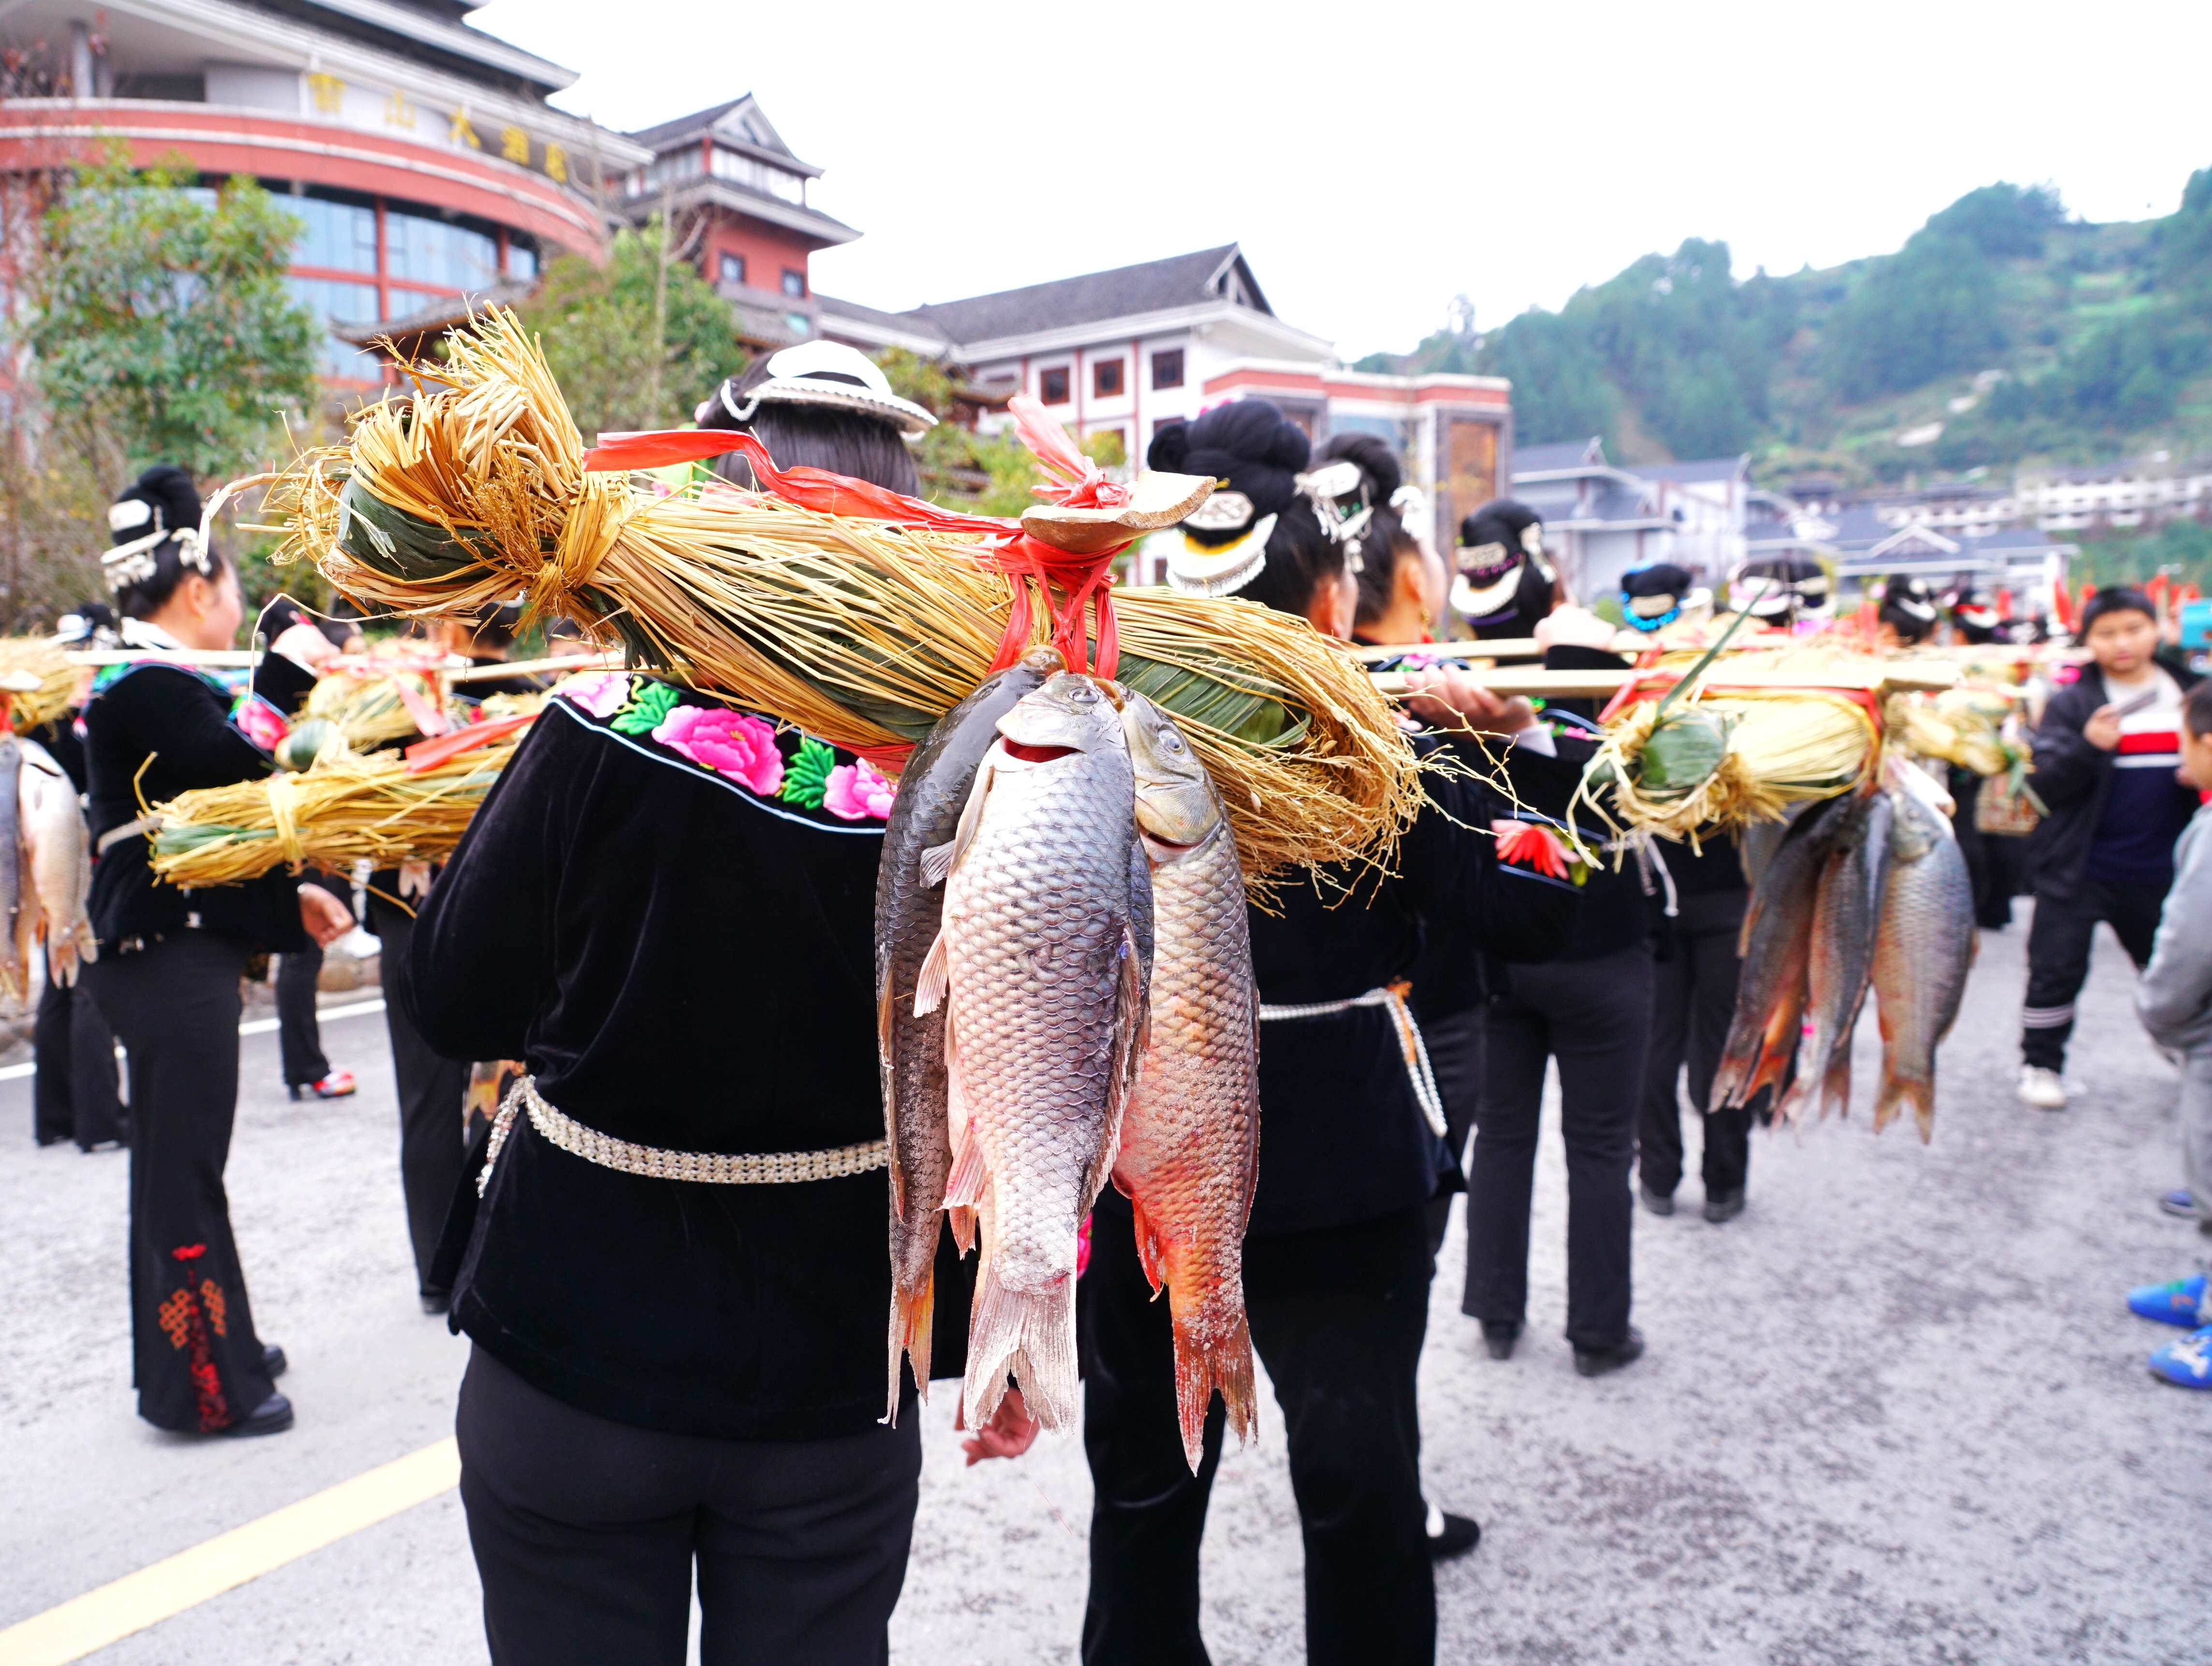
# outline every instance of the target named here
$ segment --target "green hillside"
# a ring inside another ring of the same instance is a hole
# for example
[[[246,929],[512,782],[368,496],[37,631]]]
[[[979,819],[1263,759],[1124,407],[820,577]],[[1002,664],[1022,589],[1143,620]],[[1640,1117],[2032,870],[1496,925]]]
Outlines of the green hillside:
[[[1852,484],[2032,462],[2087,462],[2118,455],[2212,453],[2212,168],[2191,175],[2180,210],[2160,221],[2097,225],[2069,220],[2055,193],[2000,183],[1978,189],[1932,216],[1899,251],[1827,270],[1734,280],[1726,244],[1690,239],[1671,256],[1650,254],[1551,312],[1535,308],[1486,333],[1439,331],[1407,354],[1371,354],[1359,369],[1480,372],[1513,379],[1518,440],[1533,445],[1603,434],[1609,455],[1629,463],[1752,451],[1758,478],[1776,485],[1814,470]]]

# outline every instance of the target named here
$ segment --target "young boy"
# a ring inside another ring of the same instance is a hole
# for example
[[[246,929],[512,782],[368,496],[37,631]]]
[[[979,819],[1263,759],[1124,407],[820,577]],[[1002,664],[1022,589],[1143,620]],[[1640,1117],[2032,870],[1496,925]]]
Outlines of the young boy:
[[[2197,810],[2197,794],[2177,781],[2181,696],[2198,678],[2176,661],[2168,666],[2154,658],[2160,636],[2154,603],[2139,590],[2115,586],[2099,591],[2083,609],[2081,640],[2094,658],[2075,683],[2052,697],[2035,737],[2033,786],[2050,811],[2028,842],[2036,906],[2029,941],[2019,1096],[2027,1105],[2056,1112],[2068,1102],[2059,1075],[2096,924],[2109,922],[2138,968],[2148,960],[2161,907],[2173,877],[2173,844]]]
[[[2201,1230],[2212,1233],[2212,802],[2197,810],[2174,851],[2175,875],[2150,960],[2136,994],[2137,1014],[2156,1045],[2179,1057],[2182,1076],[2179,1107],[2185,1178]],[[2149,1364],[2154,1374],[2185,1387],[2212,1388],[2212,1303],[2207,1304],[2203,1275],[2132,1293],[2129,1306],[2143,1316],[2201,1330],[2154,1350]],[[2212,683],[2199,683],[2187,694],[2183,709],[2179,778],[2188,788],[2212,793]]]

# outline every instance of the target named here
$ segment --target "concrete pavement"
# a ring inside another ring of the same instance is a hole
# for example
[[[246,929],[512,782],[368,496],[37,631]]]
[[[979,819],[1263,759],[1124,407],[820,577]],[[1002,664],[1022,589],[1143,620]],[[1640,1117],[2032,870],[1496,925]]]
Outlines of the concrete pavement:
[[[1636,1366],[1597,1382],[1577,1378],[1562,1337],[1564,1193],[1555,1136],[1539,1171],[1530,1333],[1514,1361],[1492,1363],[1459,1312],[1458,1224],[1440,1263],[1422,1384],[1431,1496],[1484,1522],[1482,1548],[1438,1576],[1443,1661],[1820,1663],[2197,1662],[2207,1658],[2203,1592],[2212,1586],[2212,1400],[2154,1383],[2142,1360],[2165,1332],[2124,1312],[2126,1287],[2188,1269],[2206,1243],[2154,1205],[2176,1178],[2172,1071],[2148,1051],[2127,1007],[2131,973],[2110,936],[2100,937],[2074,1059],[2076,1106],[2058,1116],[2024,1110],[2010,1096],[2024,925],[1984,942],[1959,1029],[1944,1050],[1935,1145],[1856,1121],[1755,1142],[1748,1213],[1722,1228],[1701,1221],[1693,1178],[1674,1218],[1637,1217],[1637,1316],[1652,1349]],[[331,1024],[325,1047],[363,1078],[356,1100],[295,1107],[283,1099],[273,1036],[249,1037],[230,1193],[258,1324],[290,1354],[298,1428],[265,1441],[192,1441],[156,1433],[131,1415],[123,1278],[124,1157],[30,1146],[28,1081],[0,1082],[0,1200],[14,1252],[1,1290],[0,1627],[446,1435],[466,1345],[416,1312],[398,1195],[396,1117],[380,1019]],[[1072,1660],[1081,1614],[1089,1489],[1078,1439],[1046,1437],[1024,1462],[963,1469],[946,1394],[926,1415],[927,1462],[913,1561],[891,1638],[895,1658],[939,1665]],[[484,1659],[463,1517],[448,1493],[92,1656],[102,1663],[431,1666]],[[1257,1446],[1224,1461],[1206,1548],[1206,1635],[1220,1665],[1301,1659],[1300,1547],[1271,1402]],[[1860,1100],[1869,1094],[1878,1046],[1869,1021],[1858,1039]]]

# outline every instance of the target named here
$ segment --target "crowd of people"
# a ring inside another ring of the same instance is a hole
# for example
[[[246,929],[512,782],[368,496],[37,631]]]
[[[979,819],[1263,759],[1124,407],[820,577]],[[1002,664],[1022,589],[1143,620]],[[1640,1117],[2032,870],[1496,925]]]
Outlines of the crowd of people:
[[[713,695],[624,671],[577,680],[554,695],[441,871],[265,879],[193,892],[155,882],[143,804],[257,776],[327,659],[358,633],[276,603],[256,623],[269,644],[244,688],[155,657],[104,670],[50,742],[87,797],[100,955],[78,990],[48,986],[38,1015],[38,1136],[131,1151],[131,1293],[139,1414],[162,1429],[240,1436],[289,1427],[283,1354],[256,1330],[222,1188],[238,1087],[240,981],[276,954],[285,1081],[295,1098],[352,1093],[313,1031],[318,951],[362,922],[380,939],[401,1123],[401,1181],[422,1304],[471,1343],[458,1413],[463,1494],[495,1662],[681,1661],[696,1578],[704,1661],[879,1661],[907,1564],[922,1460],[911,1367],[884,1419],[886,1182],[879,1164],[837,1160],[882,1138],[872,930],[884,810],[874,799],[780,795],[678,741],[747,719]],[[1417,1371],[1453,1196],[1465,1194],[1464,1312],[1504,1362],[1528,1325],[1531,1206],[1545,1081],[1557,1065],[1567,1185],[1565,1334],[1585,1377],[1632,1366],[1646,1346],[1632,1319],[1632,1211],[1672,1214],[1686,1173],[1685,1106],[1701,1123],[1702,1215],[1719,1227],[1746,1209],[1752,1124],[1768,1107],[1711,1104],[1751,888],[1735,841],[1628,839],[1573,803],[1601,733],[1589,705],[1496,696],[1438,651],[1406,656],[1413,745],[1472,766],[1436,772],[1389,877],[1338,875],[1349,902],[1295,888],[1249,922],[1261,1018],[1259,1179],[1243,1257],[1250,1334],[1281,1408],[1305,1554],[1305,1646],[1314,1662],[1430,1662],[1437,1646],[1433,1564],[1474,1548],[1480,1527],[1422,1490]],[[2064,1049],[2100,920],[2145,970],[2138,999],[2151,1038],[2183,1061],[2184,1179],[2166,1205],[2212,1227],[2212,694],[2162,642],[2159,607],[2126,588],[2091,602],[2076,633],[2091,661],[2047,701],[2033,738],[2041,823],[2026,844],[1958,812],[1988,923],[2033,890],[2020,1097],[2062,1110]],[[1353,434],[1320,445],[1263,399],[1233,402],[1155,438],[1151,466],[1215,479],[1214,498],[1171,538],[1168,582],[1301,616],[1326,636],[1390,648],[1533,636],[1549,669],[1623,668],[1642,638],[1715,610],[1711,592],[1671,565],[1632,571],[1601,613],[1570,594],[1526,506],[1487,504],[1438,552],[1389,447]],[[1197,1570],[1225,1420],[1216,1399],[1194,1471],[1178,1430],[1170,1316],[1139,1268],[1128,1203],[1109,1186],[1097,1202],[1077,1306],[1093,1503],[1082,1655],[1086,1663],[1203,1663]],[[698,424],[752,433],[775,458],[916,490],[906,438],[930,422],[858,354],[818,343],[767,358],[700,405]],[[117,642],[151,652],[229,647],[244,621],[238,579],[182,470],[153,469],[117,504],[109,566]],[[1986,603],[1901,576],[1885,585],[1875,623],[1886,647],[1996,635]],[[2202,1274],[2134,1293],[2135,1311],[2190,1331],[2152,1356],[2168,1381],[2212,1388],[2212,1301]],[[1729,575],[1760,625],[1808,630],[1832,616],[1826,572],[1781,560]],[[963,1375],[969,1281],[948,1227],[940,1240],[931,1376]],[[1607,854],[1576,882],[1500,857],[1499,831],[1530,821]],[[966,1440],[969,1461],[1019,1458],[1036,1428],[1016,1391]],[[514,615],[441,624],[434,645],[493,662],[512,649]],[[471,1117],[472,1066],[519,1070],[504,1115]],[[820,742],[776,727],[784,764]]]

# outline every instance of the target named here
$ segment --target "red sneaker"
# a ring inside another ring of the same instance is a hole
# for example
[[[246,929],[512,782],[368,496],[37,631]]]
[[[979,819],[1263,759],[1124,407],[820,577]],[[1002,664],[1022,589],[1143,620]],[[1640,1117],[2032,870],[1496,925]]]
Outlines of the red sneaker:
[[[326,1100],[353,1095],[357,1090],[357,1081],[351,1071],[337,1067],[319,1080],[306,1085],[292,1084],[289,1089],[290,1098],[296,1101],[307,1096]]]

